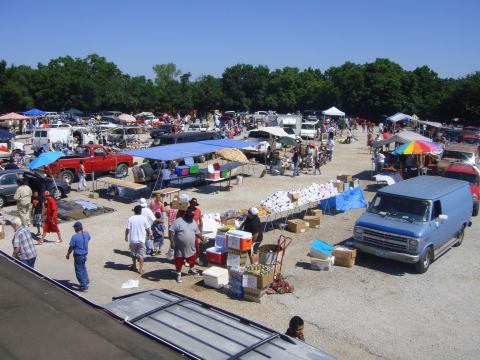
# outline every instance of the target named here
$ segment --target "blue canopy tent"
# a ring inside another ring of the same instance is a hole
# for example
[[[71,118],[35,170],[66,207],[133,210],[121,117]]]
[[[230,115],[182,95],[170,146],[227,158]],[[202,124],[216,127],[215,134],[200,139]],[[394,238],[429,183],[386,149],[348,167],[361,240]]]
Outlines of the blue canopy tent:
[[[15,135],[8,131],[3,129],[0,129],[0,139],[10,139],[14,137],[15,137]]]
[[[30,116],[45,116],[46,114],[47,113],[43,111],[35,108],[28,110],[24,112],[23,111],[23,115]]]

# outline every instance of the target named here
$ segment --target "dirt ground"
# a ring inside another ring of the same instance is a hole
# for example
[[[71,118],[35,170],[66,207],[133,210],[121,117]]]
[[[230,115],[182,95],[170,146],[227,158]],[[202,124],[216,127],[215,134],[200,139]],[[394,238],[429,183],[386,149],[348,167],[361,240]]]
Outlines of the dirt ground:
[[[479,263],[478,220],[467,231],[462,247],[454,248],[433,264],[427,273],[418,276],[411,266],[361,254],[353,268],[334,267],[329,273],[310,270],[307,254],[311,241],[317,238],[335,244],[350,238],[355,220],[364,210],[360,209],[333,216],[325,216],[321,227],[302,234],[294,234],[278,230],[265,233],[265,242],[275,242],[281,233],[291,237],[294,241],[287,251],[283,273],[295,288],[294,294],[264,296],[261,304],[232,300],[220,291],[204,288],[200,276],[185,276],[182,284],[176,284],[173,275],[173,266],[164,256],[148,257],[146,261],[145,274],[141,276],[128,270],[130,259],[127,245],[124,241],[124,227],[134,205],[96,198],[95,202],[114,208],[116,212],[83,220],[84,227],[92,236],[87,265],[91,281],[90,291],[83,295],[98,304],[108,303],[113,297],[148,289],[167,288],[212,304],[259,322],[280,331],[285,331],[292,315],[299,315],[306,321],[305,336],[308,342],[343,359],[370,359],[375,358],[398,359],[475,359],[480,348],[476,340],[480,335],[480,314],[475,307],[480,297]],[[198,198],[203,213],[220,212],[229,209],[247,208],[279,189],[287,190],[314,182],[323,183],[339,174],[352,174],[359,178],[367,200],[374,195],[369,191],[371,162],[365,145],[366,135],[356,131],[359,141],[349,145],[337,144],[333,161],[322,168],[322,175],[305,175],[295,178],[284,176],[246,177],[242,185],[234,185],[232,190],[216,192],[213,186],[187,189],[187,193]],[[65,259],[68,245],[50,242],[38,247],[37,269],[68,286],[76,285],[73,262]],[[0,249],[11,252],[12,228],[7,228],[5,240],[0,240]],[[73,234],[72,222],[60,225],[65,240]],[[138,288],[127,290],[120,288],[129,279],[141,280]],[[72,192],[69,199],[86,198],[88,194]],[[167,251],[168,239],[162,252]]]

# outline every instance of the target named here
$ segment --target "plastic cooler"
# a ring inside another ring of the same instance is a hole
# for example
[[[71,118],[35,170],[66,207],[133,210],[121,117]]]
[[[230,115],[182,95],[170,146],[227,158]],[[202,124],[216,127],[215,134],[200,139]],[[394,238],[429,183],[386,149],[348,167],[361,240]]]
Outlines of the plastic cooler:
[[[189,173],[192,174],[198,174],[199,172],[199,166],[196,164],[189,167]]]
[[[215,172],[208,173],[208,178],[212,180],[216,180],[220,179],[220,171],[213,171]]]
[[[217,264],[222,265],[226,264],[227,260],[228,253],[227,249],[223,248],[219,248],[215,247],[211,247],[207,249],[206,250],[206,257],[208,262]]]
[[[250,250],[252,246],[252,233],[238,230],[231,230],[226,233],[227,240],[229,248],[243,252]]]
[[[333,246],[318,239],[316,239],[311,243],[309,255],[314,258],[321,259],[328,259],[331,255],[334,248]]]
[[[213,266],[204,271],[202,274],[206,286],[215,288],[219,289],[228,284],[229,275],[228,270],[220,267]]]
[[[175,174],[178,176],[184,176],[189,175],[189,166],[178,166],[175,170]]]
[[[216,237],[215,238],[215,246],[218,248],[228,248],[227,243],[227,239],[225,233],[217,233]]]

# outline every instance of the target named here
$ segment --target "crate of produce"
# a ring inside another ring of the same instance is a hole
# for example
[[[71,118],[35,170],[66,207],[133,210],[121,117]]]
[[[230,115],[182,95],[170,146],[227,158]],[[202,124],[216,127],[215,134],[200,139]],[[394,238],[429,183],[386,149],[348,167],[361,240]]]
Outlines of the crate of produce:
[[[226,233],[228,245],[229,248],[243,252],[247,251],[251,249],[253,240],[252,239],[252,233],[238,230],[231,230]]]
[[[273,281],[274,275],[273,267],[268,265],[254,264],[247,267],[244,274],[243,279],[243,285],[244,287],[260,289],[264,289],[270,286]]]
[[[321,216],[307,215],[305,216],[304,216],[303,220],[308,223],[310,228],[319,228],[321,223],[322,218]]]
[[[334,248],[333,246],[321,240],[317,239],[316,239],[311,243],[309,255],[314,258],[321,259],[326,259],[330,257]]]
[[[202,275],[206,286],[219,289],[228,284],[229,275],[228,274],[228,270],[220,267],[212,266],[203,272]]]
[[[323,213],[321,209],[311,209],[308,211],[308,215],[313,216],[319,217],[323,216]]]
[[[293,220],[288,220],[287,225],[288,230],[295,233],[303,233],[307,231],[309,227],[309,224],[303,220],[299,219],[291,219]]]
[[[353,179],[352,175],[347,175],[341,174],[343,175],[337,175],[337,180],[341,181],[343,183],[347,182],[351,182]]]
[[[228,251],[227,253],[226,249],[218,248],[215,246],[206,249],[206,257],[208,262],[220,265],[225,265],[227,261]]]
[[[248,301],[260,303],[261,302],[263,297],[267,292],[267,288],[263,289],[262,289],[243,288],[243,299]]]

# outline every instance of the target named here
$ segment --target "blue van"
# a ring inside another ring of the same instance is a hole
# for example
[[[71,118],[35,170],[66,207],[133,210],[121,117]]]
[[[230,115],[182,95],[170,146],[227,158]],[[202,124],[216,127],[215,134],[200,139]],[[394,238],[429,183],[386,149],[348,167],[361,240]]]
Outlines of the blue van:
[[[468,182],[441,177],[427,176],[420,176],[391,185],[379,190],[370,204],[367,210],[356,222],[354,229],[354,247],[361,251],[381,257],[414,264],[419,273],[426,272],[432,261],[439,257],[454,245],[460,245],[463,240],[465,227],[471,225],[472,204],[470,190]]]

